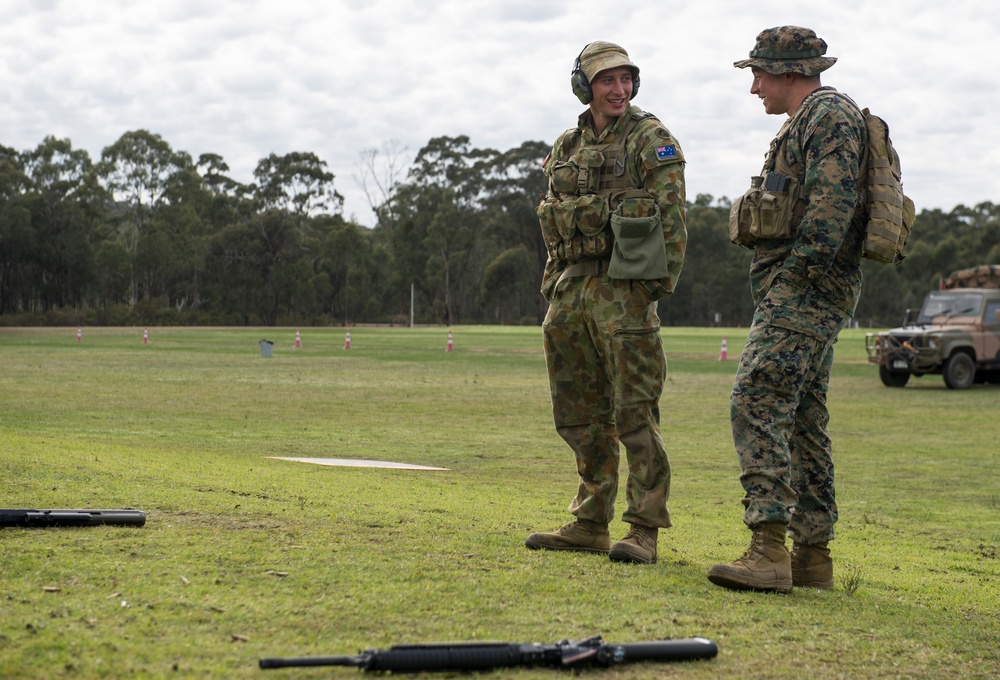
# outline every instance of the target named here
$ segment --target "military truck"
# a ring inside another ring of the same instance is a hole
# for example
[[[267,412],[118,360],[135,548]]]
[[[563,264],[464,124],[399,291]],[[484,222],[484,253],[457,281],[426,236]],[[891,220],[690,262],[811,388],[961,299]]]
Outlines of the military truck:
[[[877,364],[881,380],[886,387],[904,387],[912,376],[919,377],[928,374],[940,374],[949,389],[966,389],[975,382],[1000,383],[1000,265],[984,265],[954,272],[942,282],[941,289],[928,294],[919,310],[907,309],[902,327],[883,332],[866,334],[866,348],[869,362]]]

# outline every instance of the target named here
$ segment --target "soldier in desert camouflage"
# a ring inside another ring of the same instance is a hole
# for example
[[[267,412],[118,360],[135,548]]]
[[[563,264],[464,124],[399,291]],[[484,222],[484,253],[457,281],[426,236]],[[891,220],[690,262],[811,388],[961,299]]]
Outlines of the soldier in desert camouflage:
[[[712,565],[708,577],[713,583],[730,589],[791,592],[793,586],[827,588],[833,586],[833,564],[828,546],[838,517],[826,403],[836,338],[855,311],[862,283],[860,265],[865,215],[861,172],[867,133],[864,118],[850,99],[821,84],[819,75],[837,60],[824,56],[828,45],[811,30],[788,25],[761,31],[749,58],[735,63],[736,68],[751,68],[753,79],[750,92],[760,98],[767,114],[788,116],[750,190],[734,205],[730,222],[738,227],[738,244],[755,249],[750,272],[751,289],[756,308],[731,395],[731,424],[745,492],[743,521],[754,532],[748,550],[733,563]],[[787,532],[794,546],[790,556],[785,544]]]
[[[648,564],[657,561],[658,530],[671,526],[667,505],[670,488],[670,469],[659,427],[659,403],[666,372],[656,302],[673,291],[682,267],[686,245],[684,159],[680,145],[658,119],[629,103],[639,90],[639,69],[621,46],[602,41],[588,44],[577,57],[571,76],[572,90],[588,108],[579,118],[577,126],[560,135],[544,164],[549,190],[536,210],[549,254],[541,289],[550,306],[542,328],[556,430],[575,453],[579,487],[568,509],[577,519],[556,531],[532,533],[526,540],[527,548],[607,553],[612,560]],[[629,470],[626,491],[627,508],[621,518],[631,526],[622,539],[611,545],[609,527],[618,490],[619,444],[625,447]]]

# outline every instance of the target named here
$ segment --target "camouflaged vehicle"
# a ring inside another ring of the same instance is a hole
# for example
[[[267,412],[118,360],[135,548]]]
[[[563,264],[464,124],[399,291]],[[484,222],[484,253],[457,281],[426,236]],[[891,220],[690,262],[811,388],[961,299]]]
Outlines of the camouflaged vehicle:
[[[928,294],[919,310],[907,310],[903,326],[889,331],[866,334],[866,348],[869,362],[878,364],[881,381],[888,387],[904,387],[912,376],[919,377],[928,374],[941,374],[948,389],[966,389],[975,382],[1000,383],[1000,265],[987,265],[954,272],[942,282],[942,289]]]

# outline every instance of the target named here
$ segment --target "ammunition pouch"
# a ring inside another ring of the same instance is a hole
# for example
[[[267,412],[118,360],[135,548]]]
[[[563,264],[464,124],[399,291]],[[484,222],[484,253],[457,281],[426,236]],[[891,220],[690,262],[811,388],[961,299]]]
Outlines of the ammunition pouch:
[[[731,242],[745,248],[753,248],[759,239],[787,239],[793,237],[804,213],[805,202],[800,199],[801,189],[796,178],[770,173],[766,180],[759,176],[752,177],[752,186],[731,206],[729,223]]]
[[[592,147],[585,147],[578,149],[567,161],[559,161],[555,163],[550,173],[550,187],[557,194],[583,195],[597,193],[601,169],[605,162],[605,156],[601,151]]]
[[[543,200],[535,209],[549,256],[559,260],[576,261],[585,258],[599,258],[608,256],[611,251],[612,239],[606,228],[609,218],[609,211],[607,202],[601,195],[589,194],[564,200],[549,197]]]
[[[747,249],[754,249],[755,241],[750,232],[751,219],[750,212],[750,197],[759,190],[753,187],[748,190],[732,204],[729,217],[729,233],[731,243]],[[754,181],[760,177],[753,177]]]

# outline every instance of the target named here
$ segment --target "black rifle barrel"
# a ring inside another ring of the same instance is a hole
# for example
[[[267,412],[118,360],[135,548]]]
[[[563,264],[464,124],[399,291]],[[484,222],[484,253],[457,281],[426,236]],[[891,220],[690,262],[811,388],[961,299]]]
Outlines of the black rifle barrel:
[[[0,509],[0,526],[14,526],[39,528],[61,526],[127,525],[132,526],[144,526],[147,517],[144,511],[129,509]]]
[[[259,668],[266,669],[293,667],[330,666],[344,666],[365,667],[368,661],[368,657],[364,655],[345,655],[343,656],[290,658],[263,658],[259,660]]]
[[[481,670],[493,668],[518,666],[522,663],[521,645],[506,643],[444,643],[446,644],[402,645],[382,650],[368,650],[356,656],[347,656],[261,659],[259,663],[261,669],[297,666],[347,665],[374,671],[392,671],[403,672],[453,670]]]
[[[456,644],[394,646],[388,650],[368,651],[372,660],[366,665],[365,670],[410,672],[415,671],[434,671],[454,669],[475,670],[516,666],[524,663],[522,652],[522,645],[509,643],[498,643],[464,644]]]
[[[609,645],[613,649],[621,648],[623,659],[614,663],[654,660],[660,661],[706,659],[714,658],[718,652],[717,645],[709,639],[695,637],[682,639],[629,643]]]

